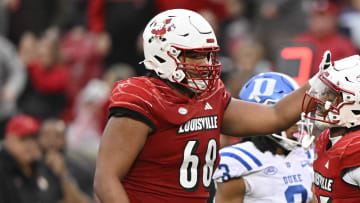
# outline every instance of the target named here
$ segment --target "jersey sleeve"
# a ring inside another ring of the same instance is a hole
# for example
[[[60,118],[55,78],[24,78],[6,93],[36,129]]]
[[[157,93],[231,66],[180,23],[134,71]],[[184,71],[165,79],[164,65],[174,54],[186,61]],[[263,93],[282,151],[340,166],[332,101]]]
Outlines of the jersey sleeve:
[[[244,143],[238,144],[223,148],[220,152],[220,162],[212,178],[217,182],[226,182],[232,179],[241,177],[262,169],[263,165],[262,161],[257,157],[259,156],[258,152],[252,144],[252,147],[250,142],[248,143]]]
[[[118,82],[113,89],[109,99],[110,104],[109,105],[110,116],[125,117],[130,117],[144,122],[150,126],[154,131],[156,127],[156,121],[153,115],[152,95],[150,90],[151,88],[144,82],[135,78],[131,78],[126,80]]]

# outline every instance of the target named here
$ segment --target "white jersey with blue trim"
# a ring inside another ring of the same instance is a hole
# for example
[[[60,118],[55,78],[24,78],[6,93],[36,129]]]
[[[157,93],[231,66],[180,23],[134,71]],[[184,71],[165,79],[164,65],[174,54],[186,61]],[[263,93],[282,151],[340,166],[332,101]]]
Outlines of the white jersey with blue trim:
[[[265,202],[269,203],[273,202],[280,203],[299,202],[304,203],[309,202],[312,198],[312,193],[311,188],[313,180],[313,173],[311,165],[311,157],[300,147],[293,150],[286,156],[274,155],[268,151],[264,153],[258,150],[252,142],[245,142],[226,147],[220,150],[220,162],[213,176],[214,182],[226,182],[232,179],[241,178],[245,179],[246,189],[243,203],[261,203]]]
[[[313,163],[315,159],[315,145],[313,145],[306,153],[307,156],[310,162],[309,164],[312,168],[313,164]]]

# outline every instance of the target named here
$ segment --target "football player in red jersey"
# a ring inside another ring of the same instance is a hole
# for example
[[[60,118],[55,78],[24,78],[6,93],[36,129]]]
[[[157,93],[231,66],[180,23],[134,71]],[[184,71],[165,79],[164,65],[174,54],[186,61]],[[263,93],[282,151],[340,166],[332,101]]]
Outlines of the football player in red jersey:
[[[325,58],[327,59],[325,70],[318,76],[320,80],[316,80],[312,85],[311,89],[305,94],[304,99],[303,111],[306,113],[306,117],[315,121],[315,125],[323,131],[317,140],[315,146],[314,177],[315,193],[319,203],[335,203],[342,202],[351,203],[360,202],[360,56],[356,55],[336,61],[332,65],[330,52],[328,51]]]
[[[218,149],[220,132],[234,136],[262,135],[286,129],[300,119],[302,96],[311,87],[309,83],[288,95],[274,105],[265,105],[241,101],[230,96],[219,77],[221,65],[217,58],[219,47],[213,30],[207,21],[197,13],[182,9],[176,9],[163,12],[155,16],[147,25],[143,34],[145,60],[144,61],[145,68],[151,71],[150,76],[136,77],[121,81],[116,84],[110,97],[110,117],[102,137],[99,152],[95,177],[95,191],[101,202],[106,203],[132,202],[136,203],[143,202],[199,203],[206,202],[213,173],[219,161]]]

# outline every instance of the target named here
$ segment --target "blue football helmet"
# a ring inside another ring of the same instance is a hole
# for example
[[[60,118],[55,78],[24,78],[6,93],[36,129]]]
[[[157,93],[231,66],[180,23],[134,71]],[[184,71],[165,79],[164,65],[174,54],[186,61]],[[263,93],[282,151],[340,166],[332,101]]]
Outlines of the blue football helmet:
[[[281,73],[273,72],[269,72],[265,73],[261,73],[253,77],[244,85],[239,94],[239,98],[246,101],[258,103],[269,104],[273,104],[275,103],[286,95],[298,88],[297,84],[292,78],[287,75]]]
[[[288,94],[298,88],[298,85],[292,78],[285,74],[274,72],[267,72],[265,73],[261,73],[253,77],[244,85],[239,94],[239,98],[245,101],[266,104],[274,104]],[[281,135],[276,134],[268,135],[269,138],[276,142],[285,149],[289,151],[293,149],[297,146],[302,146],[302,141],[304,136],[308,136],[308,129],[306,133],[302,126],[298,126],[300,131],[303,132],[298,132],[293,134],[294,139],[289,139],[287,136],[285,131],[281,131]],[[304,122],[298,122],[298,125],[302,124]]]

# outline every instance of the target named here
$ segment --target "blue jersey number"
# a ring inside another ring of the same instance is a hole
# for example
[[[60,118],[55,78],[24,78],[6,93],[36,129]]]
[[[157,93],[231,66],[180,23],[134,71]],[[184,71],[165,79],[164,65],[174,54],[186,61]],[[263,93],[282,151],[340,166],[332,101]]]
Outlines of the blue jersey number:
[[[307,197],[307,191],[304,187],[303,185],[292,185],[294,186],[289,186],[285,192],[285,196],[288,203],[294,203],[295,201],[295,197],[294,199],[295,194],[301,194],[301,201],[302,203],[306,203]]]
[[[219,164],[218,168],[221,170],[222,169],[224,169],[225,170],[222,176],[222,181],[225,182],[229,181],[231,179],[230,175],[230,171],[229,170],[228,165],[224,164]]]

